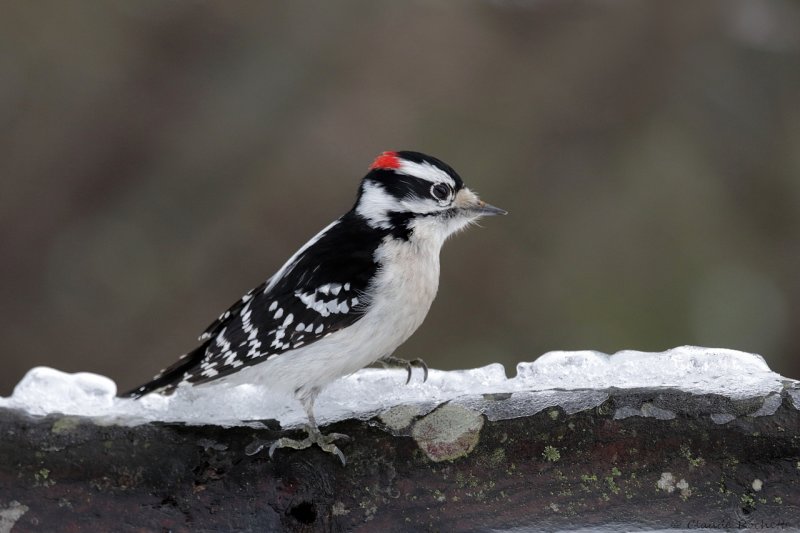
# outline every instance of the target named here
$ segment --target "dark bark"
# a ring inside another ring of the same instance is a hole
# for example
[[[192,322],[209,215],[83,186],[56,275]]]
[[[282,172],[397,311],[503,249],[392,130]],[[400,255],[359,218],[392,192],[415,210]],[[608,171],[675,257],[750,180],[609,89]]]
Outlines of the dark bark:
[[[324,429],[349,434],[355,439],[342,447],[348,459],[347,466],[318,449],[278,450],[271,461],[265,451],[250,457],[243,452],[254,438],[270,440],[282,434],[278,430],[151,424],[136,426],[98,425],[91,420],[53,415],[41,419],[0,409],[0,530],[29,531],[193,531],[204,530],[465,531],[526,526],[526,531],[607,525],[643,528],[746,527],[800,529],[800,415],[787,386],[781,395],[741,400],[669,390],[609,390],[607,399],[594,408],[571,414],[556,406],[522,417],[492,421],[479,412],[449,403],[423,416],[411,417],[412,409],[395,409],[393,415],[364,422],[350,419]],[[477,398],[476,403],[514,405],[519,395]]]

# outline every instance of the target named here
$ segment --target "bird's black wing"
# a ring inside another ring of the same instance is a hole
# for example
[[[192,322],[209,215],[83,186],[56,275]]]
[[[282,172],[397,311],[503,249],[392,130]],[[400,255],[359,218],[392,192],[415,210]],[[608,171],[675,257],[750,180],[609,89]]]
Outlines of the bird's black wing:
[[[373,253],[385,236],[368,227],[362,219],[351,212],[321,232],[305,246],[272,278],[246,294],[209,326],[200,338],[202,344],[156,376],[152,381],[131,391],[126,395],[137,397],[153,391],[169,392],[182,383],[197,384],[215,380],[294,349],[309,345],[334,332],[353,324],[360,319],[369,303],[364,293],[380,267]]]

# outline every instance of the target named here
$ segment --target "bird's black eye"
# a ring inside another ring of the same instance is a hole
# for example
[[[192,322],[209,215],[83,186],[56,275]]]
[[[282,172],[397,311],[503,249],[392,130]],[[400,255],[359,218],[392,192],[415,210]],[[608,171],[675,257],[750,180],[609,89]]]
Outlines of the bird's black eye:
[[[446,201],[450,195],[451,189],[447,185],[440,183],[436,183],[431,188],[431,195],[436,199],[440,201]]]

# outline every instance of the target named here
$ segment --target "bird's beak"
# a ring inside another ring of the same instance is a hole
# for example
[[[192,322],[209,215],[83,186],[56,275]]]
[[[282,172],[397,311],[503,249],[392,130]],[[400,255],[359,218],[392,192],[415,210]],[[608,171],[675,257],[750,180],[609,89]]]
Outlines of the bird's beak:
[[[484,216],[507,215],[507,211],[489,204],[480,199],[476,194],[467,188],[463,188],[457,193],[455,201],[456,206],[472,215],[479,216]]]
[[[476,210],[481,216],[486,216],[507,215],[508,213],[506,210],[496,207],[485,202],[481,200],[479,200]]]

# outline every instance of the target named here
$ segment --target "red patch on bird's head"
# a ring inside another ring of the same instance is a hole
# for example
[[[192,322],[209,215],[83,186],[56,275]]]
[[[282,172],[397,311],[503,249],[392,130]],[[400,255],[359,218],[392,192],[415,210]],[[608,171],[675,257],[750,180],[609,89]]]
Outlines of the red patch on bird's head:
[[[396,152],[391,151],[384,152],[376,158],[369,168],[370,170],[389,169],[398,169],[400,166],[400,161]]]

